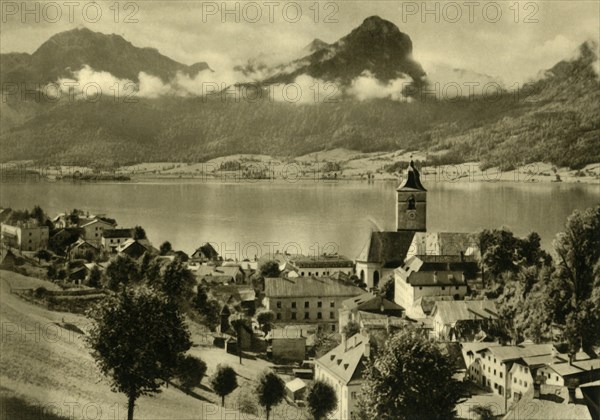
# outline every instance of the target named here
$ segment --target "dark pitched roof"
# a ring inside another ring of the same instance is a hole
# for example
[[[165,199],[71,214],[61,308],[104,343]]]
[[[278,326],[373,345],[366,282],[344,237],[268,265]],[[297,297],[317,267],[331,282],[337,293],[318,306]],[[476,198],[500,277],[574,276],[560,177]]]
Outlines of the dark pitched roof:
[[[102,235],[102,237],[107,238],[128,238],[133,237],[133,234],[132,229],[110,229],[108,230],[103,230]]]
[[[356,262],[372,262],[381,263],[386,268],[394,268],[402,265],[412,242],[415,233],[411,231],[389,232],[371,232],[371,235],[367,243],[357,258]]]
[[[416,167],[415,168],[414,163],[411,159],[407,172],[407,175],[403,182],[397,189],[397,191],[427,191],[423,186],[420,180],[420,174]]]
[[[369,292],[343,301],[342,304],[345,308],[350,309],[356,308],[363,311],[380,311],[383,305],[384,312],[389,311],[402,311],[405,309],[390,300],[388,300],[381,296]]]
[[[192,256],[197,257],[201,255],[209,259],[214,259],[219,257],[219,254],[211,244],[208,242],[198,248],[192,255]]]
[[[298,277],[296,278],[269,278],[265,279],[265,296],[270,297],[335,297],[356,296],[364,293],[364,290],[356,286],[326,277]]]

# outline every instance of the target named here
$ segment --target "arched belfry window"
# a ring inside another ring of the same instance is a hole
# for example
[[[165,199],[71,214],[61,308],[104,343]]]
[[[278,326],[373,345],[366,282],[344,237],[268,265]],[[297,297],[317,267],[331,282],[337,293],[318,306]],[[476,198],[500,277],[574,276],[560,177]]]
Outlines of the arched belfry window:
[[[410,210],[415,210],[416,208],[414,195],[412,195],[408,197],[407,202],[407,209]]]

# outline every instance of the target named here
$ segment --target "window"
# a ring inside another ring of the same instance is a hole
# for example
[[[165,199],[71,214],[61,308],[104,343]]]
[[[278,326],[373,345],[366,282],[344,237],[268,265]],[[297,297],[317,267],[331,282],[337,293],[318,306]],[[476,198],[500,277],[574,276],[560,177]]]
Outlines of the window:
[[[517,382],[517,377],[516,379],[515,377],[513,382],[516,384]]]
[[[277,301],[276,306],[279,310],[280,309],[282,308],[282,304],[281,301]]]
[[[319,312],[317,314],[317,319],[322,319],[322,314],[323,313]]]
[[[503,372],[500,372],[499,374],[500,378],[503,378]]]
[[[292,313],[291,314],[291,318],[292,320],[296,320],[296,313],[294,312]]]
[[[355,392],[351,392],[351,398],[355,400],[357,397],[357,393]]]
[[[335,307],[335,302],[333,301],[330,302],[330,307],[333,308]]]
[[[457,286],[455,286],[455,290],[458,290],[460,288]]]
[[[441,286],[443,287],[440,289],[445,290],[445,286]]]
[[[305,273],[303,270],[301,273],[301,276],[304,276],[305,274]]]
[[[524,386],[527,387],[527,383],[528,382],[524,381]]]
[[[491,370],[489,366],[488,369],[488,373],[491,373]]]
[[[420,287],[419,286],[419,290],[422,290],[424,288]]]
[[[307,308],[309,308],[309,301],[305,301],[304,303],[304,307]]]
[[[522,381],[523,380],[519,379],[519,385],[522,385]]]
[[[493,372],[495,376],[496,374],[497,376],[497,372],[495,368]]]
[[[279,320],[281,320],[281,313],[278,312],[276,315],[276,319]]]
[[[322,303],[320,300],[318,303],[317,301],[317,306],[318,308],[322,308]]]
[[[335,317],[334,312],[330,312],[330,319],[334,319]]]
[[[331,327],[331,331],[334,332],[335,332],[336,329],[335,324],[332,324]]]
[[[291,308],[295,309],[296,307],[296,302],[292,302],[291,304]]]
[[[557,382],[558,380],[559,382],[559,378],[558,375],[555,376]],[[550,374],[549,373],[549,375],[550,375]]]
[[[304,319],[309,319],[309,313],[307,312],[305,312],[304,317]]]

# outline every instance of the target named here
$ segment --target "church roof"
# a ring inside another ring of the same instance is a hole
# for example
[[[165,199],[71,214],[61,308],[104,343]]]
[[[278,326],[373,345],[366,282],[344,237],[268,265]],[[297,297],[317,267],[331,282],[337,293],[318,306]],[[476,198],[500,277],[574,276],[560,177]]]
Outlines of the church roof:
[[[423,186],[420,180],[420,174],[418,170],[414,165],[414,163],[411,159],[407,172],[407,176],[397,189],[397,191],[427,191]]]
[[[373,262],[382,264],[386,268],[394,268],[402,265],[412,242],[415,233],[411,231],[389,232],[371,232],[371,236],[365,246],[356,260],[359,262]]]

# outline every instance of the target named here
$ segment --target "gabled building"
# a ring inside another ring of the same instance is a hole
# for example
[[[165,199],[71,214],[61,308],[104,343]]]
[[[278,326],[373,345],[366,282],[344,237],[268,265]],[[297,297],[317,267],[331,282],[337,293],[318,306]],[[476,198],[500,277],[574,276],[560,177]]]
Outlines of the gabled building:
[[[5,246],[16,248],[22,251],[36,251],[42,249],[47,248],[49,237],[49,230],[48,226],[38,225],[40,224],[36,221],[32,219],[24,222],[17,222],[13,224],[0,223],[0,239]]]
[[[268,261],[277,261],[279,264],[279,269],[289,277],[320,277],[331,276],[338,273],[348,276],[354,274],[354,262],[342,255],[336,254],[307,255],[276,252],[262,256],[258,261],[259,266]]]
[[[124,243],[128,240],[133,238],[133,229],[117,229],[113,229],[103,230],[101,236],[101,245],[104,250],[111,253],[115,253],[120,245]]]
[[[151,251],[151,247],[143,244],[140,241],[132,239],[129,239],[117,247],[117,253],[121,254],[125,254],[134,259],[139,259],[145,252]]]
[[[85,240],[100,245],[102,237],[103,231],[113,229],[116,227],[116,224],[110,223],[104,220],[96,218],[86,223],[81,225],[82,235]]]
[[[336,393],[338,404],[337,409],[328,417],[332,419],[347,420],[356,418],[356,404],[361,390],[366,361],[371,358],[371,345],[369,336],[365,331],[348,338],[342,335],[342,343],[315,361],[315,372],[314,379],[322,381],[332,386]]]
[[[208,242],[196,249],[190,257],[191,261],[199,263],[217,262],[222,260],[217,250]]]
[[[338,325],[338,311],[344,300],[363,294],[364,290],[354,285],[326,277],[299,277],[295,278],[265,278],[264,306],[276,314],[276,323],[317,323],[322,324],[330,331],[337,331]]]
[[[532,370],[552,361],[557,355],[552,344],[536,344],[525,342],[518,345],[504,346],[494,343],[461,343],[469,378],[480,386],[489,389],[495,394],[504,396],[508,399],[512,398],[515,394],[522,395],[533,386],[533,382],[535,375]],[[518,368],[513,369],[516,363]]]
[[[206,265],[199,266],[194,272],[199,282],[202,282],[209,285],[214,284],[230,285],[235,284],[243,284],[246,278],[245,273],[239,265],[235,264],[225,263],[224,265],[218,266],[211,262]]]
[[[95,243],[87,241],[80,237],[77,241],[68,246],[67,250],[67,254],[68,258],[72,259],[77,258],[85,258],[89,256],[96,258],[101,253],[99,246]]]
[[[406,309],[406,315],[415,318],[422,318],[426,316],[422,308],[421,300],[426,297],[435,299],[437,297],[449,297],[455,300],[463,300],[468,290],[466,278],[469,274],[469,265],[458,258],[443,256],[420,256],[408,258],[403,266],[394,270],[395,292],[394,301]]]
[[[340,331],[351,321],[359,323],[359,313],[371,313],[387,317],[401,318],[404,312],[403,308],[395,303],[390,301],[379,295],[368,292],[355,297],[343,301],[339,310],[339,329]]]
[[[499,319],[498,310],[494,301],[488,300],[453,300],[451,301],[436,301],[430,316],[433,320],[434,331],[434,336],[438,339],[448,340],[473,341],[474,335],[478,332],[485,328],[486,321]]]

